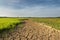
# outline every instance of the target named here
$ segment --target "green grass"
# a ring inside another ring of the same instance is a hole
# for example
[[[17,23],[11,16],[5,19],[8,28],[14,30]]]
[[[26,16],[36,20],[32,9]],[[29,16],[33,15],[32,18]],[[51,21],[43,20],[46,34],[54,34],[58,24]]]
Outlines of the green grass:
[[[32,20],[37,22],[44,23],[47,25],[48,25],[56,29],[59,29],[60,31],[60,18],[31,18]]]
[[[14,28],[16,25],[17,24],[21,22],[22,22],[23,19],[19,18],[0,18],[0,30],[12,28]]]

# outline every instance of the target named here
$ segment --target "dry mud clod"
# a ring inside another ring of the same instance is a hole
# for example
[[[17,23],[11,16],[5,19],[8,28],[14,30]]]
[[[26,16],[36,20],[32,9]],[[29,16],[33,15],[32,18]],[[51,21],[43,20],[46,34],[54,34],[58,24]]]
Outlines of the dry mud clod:
[[[60,31],[57,30],[46,25],[41,23],[33,22],[30,20],[24,21],[27,23],[25,23],[23,28],[21,29],[20,30],[18,25],[17,27],[18,28],[14,30],[14,31],[6,33],[4,37],[3,38],[3,34],[0,34],[0,40],[60,40]],[[17,30],[18,30],[18,31],[17,32]]]

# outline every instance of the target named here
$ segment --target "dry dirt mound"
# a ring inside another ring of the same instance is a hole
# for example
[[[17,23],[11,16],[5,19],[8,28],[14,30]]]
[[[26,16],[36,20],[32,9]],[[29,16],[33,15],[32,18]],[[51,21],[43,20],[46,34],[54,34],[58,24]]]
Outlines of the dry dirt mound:
[[[1,40],[60,40],[60,31],[57,30],[47,26],[47,25],[40,23],[33,22],[30,20],[24,22],[27,22],[24,24],[24,28],[20,29],[19,26],[13,31],[12,32],[8,32],[3,38],[3,34],[2,36],[0,35],[1,36],[0,39]]]

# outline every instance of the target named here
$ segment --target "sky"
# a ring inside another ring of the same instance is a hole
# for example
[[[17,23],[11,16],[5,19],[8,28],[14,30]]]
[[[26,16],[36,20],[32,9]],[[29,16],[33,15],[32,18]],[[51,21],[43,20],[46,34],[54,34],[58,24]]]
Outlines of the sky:
[[[60,16],[60,0],[0,0],[0,16],[1,16],[4,17],[2,16],[13,17],[56,17]]]

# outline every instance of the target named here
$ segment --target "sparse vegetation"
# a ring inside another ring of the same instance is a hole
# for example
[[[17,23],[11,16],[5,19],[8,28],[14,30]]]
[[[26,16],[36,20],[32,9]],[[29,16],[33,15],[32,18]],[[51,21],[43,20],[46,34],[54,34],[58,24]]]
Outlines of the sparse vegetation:
[[[47,25],[48,25],[56,29],[60,29],[60,18],[31,18],[32,20],[37,22],[44,23]]]

